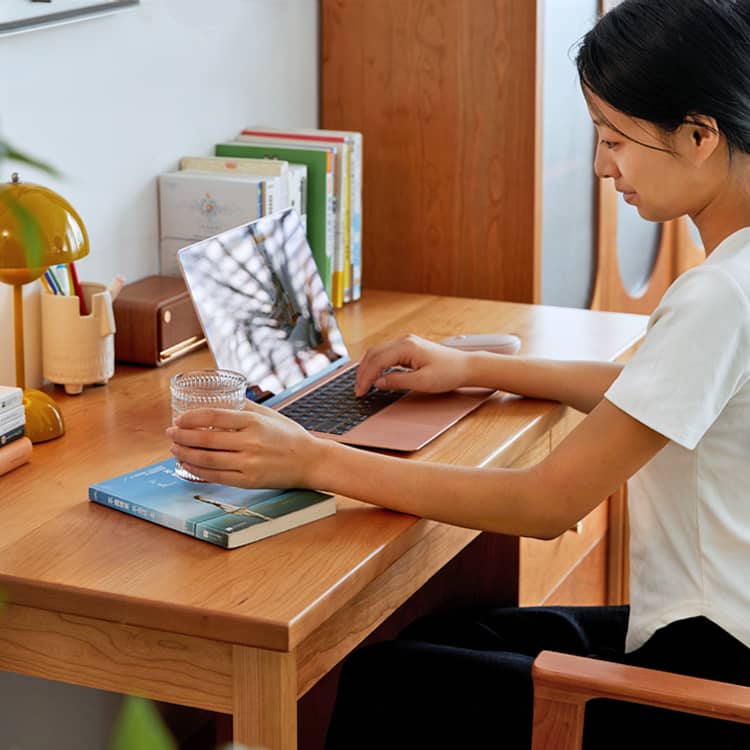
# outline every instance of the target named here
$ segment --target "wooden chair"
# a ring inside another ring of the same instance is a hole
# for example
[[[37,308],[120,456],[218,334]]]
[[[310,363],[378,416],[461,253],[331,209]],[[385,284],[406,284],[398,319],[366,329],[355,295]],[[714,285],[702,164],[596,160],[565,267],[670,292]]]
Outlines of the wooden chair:
[[[534,709],[532,750],[576,750],[581,749],[585,704],[591,698],[606,698],[643,704],[737,722],[750,723],[750,688],[713,681],[548,651],[544,651],[536,658],[532,670],[534,685]]]

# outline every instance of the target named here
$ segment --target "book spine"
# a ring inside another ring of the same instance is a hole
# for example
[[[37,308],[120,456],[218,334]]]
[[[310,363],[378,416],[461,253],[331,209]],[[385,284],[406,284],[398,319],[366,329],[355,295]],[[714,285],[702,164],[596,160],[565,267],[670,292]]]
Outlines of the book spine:
[[[343,192],[344,200],[343,224],[344,230],[343,289],[343,302],[347,303],[352,301],[352,270],[351,261],[352,257],[351,246],[351,216],[352,200],[351,189],[352,181],[351,177],[352,165],[352,144],[347,142],[344,154],[345,162],[345,175]]]
[[[23,422],[13,427],[9,428],[0,434],[0,447],[3,447],[12,442],[24,436],[25,428],[25,423]]]
[[[28,437],[22,437],[5,446],[0,449],[0,475],[4,474],[26,463],[30,460],[32,449],[32,444]]]
[[[0,433],[5,432],[16,427],[20,424],[24,424],[25,420],[25,411],[23,405],[18,405],[0,412]]]
[[[344,303],[344,271],[346,250],[345,245],[345,223],[346,203],[344,191],[345,176],[346,172],[342,149],[336,149],[335,156],[336,185],[334,191],[334,197],[336,209],[335,224],[334,252],[332,262],[332,283],[331,302],[335,308],[341,308]]]
[[[363,143],[361,134],[357,133],[352,136],[352,168],[351,191],[351,249],[352,301],[361,299],[362,279],[362,187],[363,165]]]
[[[193,536],[195,529],[195,522],[174,518],[163,513],[111,494],[95,487],[89,487],[89,500],[98,503],[136,517],[148,520],[154,523]]]
[[[326,253],[325,270],[321,273],[327,293],[331,296],[332,288],[333,259],[336,239],[335,235],[337,211],[338,211],[335,192],[335,167],[332,149],[327,152],[326,197]]]
[[[203,540],[225,548],[230,548],[229,537],[227,534],[214,529],[201,527],[196,529],[195,536]]]
[[[0,413],[22,404],[23,393],[20,388],[15,388],[9,393],[5,393],[0,399]]]
[[[279,184],[279,179],[269,177],[266,181],[266,192],[267,212],[269,215],[287,207],[281,204],[280,199],[278,186]]]

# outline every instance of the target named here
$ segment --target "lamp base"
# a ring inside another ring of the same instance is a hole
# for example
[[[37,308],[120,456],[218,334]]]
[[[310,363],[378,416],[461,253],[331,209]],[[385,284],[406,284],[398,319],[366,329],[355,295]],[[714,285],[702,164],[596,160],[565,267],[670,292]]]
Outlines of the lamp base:
[[[64,434],[64,424],[62,415],[57,404],[47,393],[34,389],[25,389],[23,393],[23,401],[26,422],[25,434],[34,444],[57,438]]]

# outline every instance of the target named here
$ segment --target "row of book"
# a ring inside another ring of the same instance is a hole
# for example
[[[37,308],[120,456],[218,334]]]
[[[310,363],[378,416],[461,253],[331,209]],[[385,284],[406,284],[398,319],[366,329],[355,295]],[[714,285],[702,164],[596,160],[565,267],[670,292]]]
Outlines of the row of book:
[[[164,275],[179,275],[175,254],[180,247],[284,208],[293,207],[302,217],[311,249],[327,291],[335,308],[360,298],[362,277],[362,137],[359,132],[304,129],[287,130],[250,127],[242,130],[233,140],[216,144],[214,157],[182,157],[179,170],[159,175],[160,237],[160,272]]]
[[[32,446],[30,440],[24,436],[25,430],[25,412],[23,404],[23,393],[21,387],[0,386],[0,475],[4,474],[29,460]]]

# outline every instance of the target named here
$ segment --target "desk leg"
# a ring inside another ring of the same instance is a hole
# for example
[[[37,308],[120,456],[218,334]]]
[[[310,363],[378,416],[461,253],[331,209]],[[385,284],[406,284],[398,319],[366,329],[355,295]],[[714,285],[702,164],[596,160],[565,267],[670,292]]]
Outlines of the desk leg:
[[[241,646],[233,646],[234,671],[233,686],[233,740],[252,748],[263,748],[269,750],[297,750],[297,692],[296,661],[293,653],[278,652]]]

